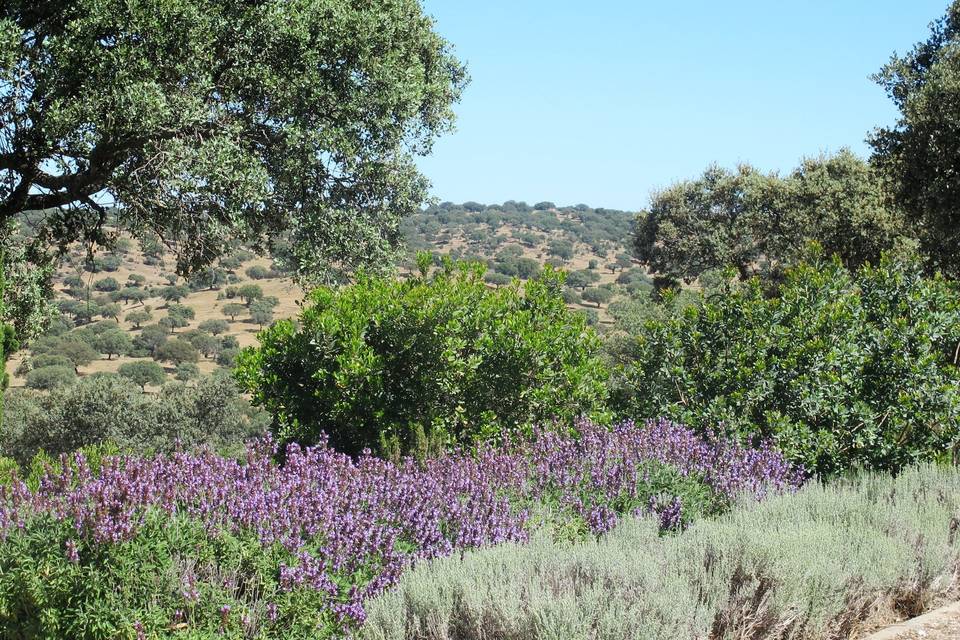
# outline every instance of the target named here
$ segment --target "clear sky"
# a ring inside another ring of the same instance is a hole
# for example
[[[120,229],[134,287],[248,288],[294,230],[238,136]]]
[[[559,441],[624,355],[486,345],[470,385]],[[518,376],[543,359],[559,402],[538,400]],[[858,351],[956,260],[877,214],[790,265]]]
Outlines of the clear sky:
[[[458,106],[457,131],[439,140],[432,155],[419,163],[440,200],[494,202],[510,199],[633,209],[646,207],[651,190],[697,174],[712,161],[731,167],[742,161],[766,170],[790,171],[802,157],[849,147],[866,156],[865,135],[875,126],[894,122],[896,113],[883,91],[869,79],[895,51],[904,52],[928,35],[928,24],[945,12],[948,0],[733,0],[729,2],[664,0],[424,0],[425,9],[468,66],[472,80]]]

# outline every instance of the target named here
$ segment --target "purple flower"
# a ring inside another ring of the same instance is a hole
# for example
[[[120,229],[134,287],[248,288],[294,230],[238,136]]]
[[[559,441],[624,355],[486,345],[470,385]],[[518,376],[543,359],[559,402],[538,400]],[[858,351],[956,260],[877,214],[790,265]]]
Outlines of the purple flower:
[[[283,466],[275,463],[277,447],[269,438],[250,444],[243,462],[221,457],[209,451],[192,454],[181,451],[166,456],[106,458],[95,476],[81,454],[62,458],[59,471],[47,470],[35,492],[18,479],[0,488],[0,534],[25,526],[32,517],[48,514],[67,522],[88,545],[109,545],[134,538],[149,512],[173,514],[200,522],[210,532],[252,532],[264,546],[280,545],[290,555],[277,569],[281,591],[308,589],[320,595],[326,609],[348,630],[365,620],[364,602],[395,584],[404,570],[419,561],[481,546],[528,539],[531,506],[548,502],[561,505],[561,512],[582,518],[594,533],[601,534],[613,528],[626,510],[654,513],[664,530],[680,527],[683,506],[678,496],[659,496],[648,503],[637,489],[649,480],[651,465],[668,465],[684,476],[697,475],[717,494],[730,498],[745,493],[761,499],[770,491],[794,490],[805,477],[768,444],[754,449],[713,436],[703,436],[663,419],[639,425],[629,420],[610,429],[584,420],[576,425],[577,438],[542,428],[529,443],[497,447],[487,446],[472,454],[457,451],[423,462],[406,459],[393,463],[365,453],[355,460],[324,445],[309,448],[288,446]],[[192,570],[183,575],[182,598],[193,607],[201,597]],[[372,576],[366,584],[343,587],[344,577],[361,574]],[[75,539],[66,542],[67,559],[80,561]],[[279,608],[273,602],[267,605],[267,620],[277,622]],[[226,604],[219,610],[223,627],[229,623],[230,607]]]

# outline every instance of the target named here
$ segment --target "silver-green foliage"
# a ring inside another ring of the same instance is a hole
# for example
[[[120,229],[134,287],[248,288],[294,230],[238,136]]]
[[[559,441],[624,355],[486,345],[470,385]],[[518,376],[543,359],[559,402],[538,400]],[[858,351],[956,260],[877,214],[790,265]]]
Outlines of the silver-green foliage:
[[[762,503],[745,503],[725,516],[699,522],[679,536],[658,537],[656,523],[648,519],[627,521],[602,538],[573,546],[557,543],[544,531],[528,545],[504,545],[425,563],[404,576],[396,588],[371,602],[362,637],[369,640],[601,639],[755,638],[793,640],[849,637],[852,630],[892,612],[907,617],[957,594],[958,551],[951,528],[960,509],[960,472],[929,466],[907,471],[896,478],[870,474],[828,485],[811,484],[796,494],[772,498]]]

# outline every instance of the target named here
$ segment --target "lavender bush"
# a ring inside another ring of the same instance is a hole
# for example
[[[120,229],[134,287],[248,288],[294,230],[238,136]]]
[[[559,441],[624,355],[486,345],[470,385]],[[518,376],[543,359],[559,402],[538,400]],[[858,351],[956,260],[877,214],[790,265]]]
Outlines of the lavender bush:
[[[794,489],[803,477],[768,446],[752,450],[724,440],[700,437],[680,426],[661,420],[640,426],[628,421],[611,430],[583,421],[575,438],[543,430],[530,443],[504,448],[487,447],[472,454],[455,452],[420,464],[408,458],[397,464],[367,455],[354,460],[323,445],[307,449],[289,446],[283,466],[275,463],[276,449],[268,439],[251,446],[242,462],[209,453],[143,457],[107,457],[94,474],[81,453],[44,473],[35,491],[14,476],[0,491],[0,626],[79,637],[139,637],[175,628],[246,637],[334,636],[364,622],[364,602],[395,583],[403,570],[417,561],[502,542],[522,542],[546,519],[562,527],[576,521],[596,534],[608,531],[624,513],[655,511],[664,529],[677,527],[689,510],[683,496],[692,494],[703,512],[715,511],[744,491],[760,499],[770,490]],[[89,634],[91,611],[96,611],[100,633]],[[46,580],[35,579],[41,565]]]

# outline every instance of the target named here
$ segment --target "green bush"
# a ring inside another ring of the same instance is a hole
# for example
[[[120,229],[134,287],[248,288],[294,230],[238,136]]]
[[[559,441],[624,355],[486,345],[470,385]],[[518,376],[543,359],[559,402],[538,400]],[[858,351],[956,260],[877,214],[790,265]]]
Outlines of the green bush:
[[[168,517],[149,511],[135,537],[125,544],[95,545],[78,536],[70,524],[51,518],[32,518],[25,528],[12,531],[0,547],[0,626],[10,638],[138,638],[138,626],[157,629],[169,628],[171,637],[238,639],[263,636],[263,621],[268,620],[268,603],[279,603],[280,611],[299,620],[286,637],[327,637],[330,631],[321,632],[316,628],[317,616],[308,613],[323,608],[321,591],[286,593],[280,587],[278,565],[296,565],[297,559],[279,544],[265,550],[253,533],[220,531],[214,534],[186,516]],[[189,628],[176,633],[178,621],[189,619]],[[75,545],[77,562],[68,560],[68,549]]]
[[[175,378],[179,381],[186,382],[198,378],[200,375],[200,370],[196,364],[184,362],[176,366],[175,373]]]
[[[361,640],[423,640],[435,638],[525,640],[565,638],[620,639],[765,638],[811,640],[851,638],[856,630],[919,614],[960,596],[955,574],[960,558],[954,538],[956,515],[960,509],[960,474],[954,469],[927,467],[892,478],[885,474],[865,476],[824,486],[812,483],[796,494],[746,502],[726,515],[699,521],[678,536],[660,536],[652,519],[627,520],[605,536],[572,545],[545,532],[526,545],[506,544],[422,563],[402,576],[398,585],[369,603],[367,622],[357,635]]]
[[[523,286],[505,286],[492,290],[484,285],[482,265],[466,264],[442,270],[431,279],[422,277],[404,281],[366,277],[340,289],[319,288],[311,296],[311,304],[301,313],[298,323],[284,319],[260,334],[260,347],[241,352],[236,375],[244,388],[273,415],[280,440],[314,445],[325,431],[335,448],[356,454],[366,447],[410,450],[424,433],[434,443],[470,442],[515,432],[532,423],[600,413],[604,405],[606,372],[599,356],[600,340],[581,317],[568,312],[560,295],[563,276],[549,269]]]
[[[45,390],[49,390],[71,385],[76,381],[77,375],[73,367],[60,365],[54,365],[52,366],[46,366],[34,369],[26,375],[26,386],[31,389]]]
[[[751,439],[772,438],[791,460],[819,473],[835,473],[854,466],[894,470],[917,461],[948,458],[960,441],[960,372],[956,365],[960,341],[960,293],[955,283],[923,276],[919,268],[884,259],[879,266],[851,272],[835,261],[790,269],[776,296],[768,298],[757,280],[734,287],[660,318],[654,314],[644,323],[630,349],[613,395],[618,409],[631,416],[666,416],[693,427],[717,427]]]
[[[113,442],[124,452],[143,453],[171,450],[178,446],[190,448],[207,444],[221,451],[232,453],[241,450],[244,440],[261,435],[266,431],[266,416],[261,412],[252,408],[228,375],[203,377],[190,387],[177,383],[166,384],[158,395],[144,394],[137,383],[117,375],[99,375],[82,378],[71,386],[56,388],[47,393],[24,390],[7,391],[5,420],[0,428],[0,454],[26,465],[41,449],[53,456],[74,451],[79,447]]]

